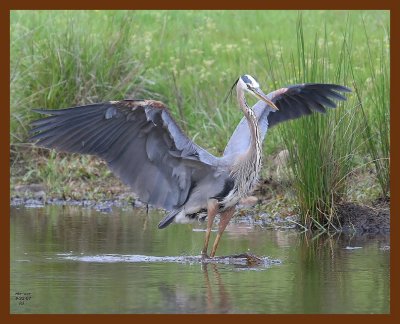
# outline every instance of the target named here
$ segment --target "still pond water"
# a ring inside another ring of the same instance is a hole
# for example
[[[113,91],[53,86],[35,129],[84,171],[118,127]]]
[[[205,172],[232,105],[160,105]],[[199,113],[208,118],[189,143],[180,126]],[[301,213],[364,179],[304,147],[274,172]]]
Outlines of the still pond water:
[[[75,206],[48,206],[41,208],[11,207],[11,262],[10,307],[11,313],[390,313],[390,245],[388,236],[356,237],[341,235],[311,237],[294,230],[273,230],[246,223],[233,223],[228,226],[217,252],[221,256],[250,251],[254,254],[280,262],[250,268],[231,264],[203,264],[195,261],[185,262],[185,257],[198,256],[202,246],[204,234],[204,225],[174,225],[159,231],[156,226],[163,215],[156,212],[145,213],[139,210],[113,208],[113,212],[103,213],[92,209]]]

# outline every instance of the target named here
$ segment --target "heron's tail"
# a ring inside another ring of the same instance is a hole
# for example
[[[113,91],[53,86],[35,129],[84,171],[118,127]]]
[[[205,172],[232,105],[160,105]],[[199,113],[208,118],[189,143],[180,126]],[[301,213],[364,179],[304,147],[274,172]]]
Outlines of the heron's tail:
[[[175,219],[176,215],[180,213],[182,210],[182,208],[178,209],[177,209],[170,212],[162,219],[158,225],[158,228],[161,229],[165,228],[166,227]]]

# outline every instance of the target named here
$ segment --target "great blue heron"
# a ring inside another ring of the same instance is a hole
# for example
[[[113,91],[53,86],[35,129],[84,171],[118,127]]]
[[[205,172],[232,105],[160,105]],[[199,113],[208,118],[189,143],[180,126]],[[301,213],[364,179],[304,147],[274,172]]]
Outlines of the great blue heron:
[[[113,172],[129,185],[140,200],[157,207],[163,208],[169,211],[157,227],[164,228],[172,222],[183,223],[193,220],[208,218],[207,227],[202,255],[206,257],[211,230],[216,214],[220,214],[219,229],[210,256],[214,256],[221,236],[233,215],[239,200],[250,194],[256,184],[262,161],[262,143],[268,128],[286,120],[293,119],[316,111],[325,112],[324,106],[334,108],[335,104],[331,99],[346,100],[339,92],[350,92],[348,88],[332,84],[301,84],[279,89],[266,96],[261,90],[257,81],[249,75],[242,75],[236,82],[237,99],[244,116],[229,141],[222,157],[216,157],[190,140],[179,127],[169,113],[167,108],[162,102],[151,100],[130,100],[114,101],[58,110],[34,110],[50,116],[33,122],[32,140],[37,140],[37,145],[62,151],[96,155],[105,160]],[[246,91],[261,100],[251,108],[247,105],[245,97]]]

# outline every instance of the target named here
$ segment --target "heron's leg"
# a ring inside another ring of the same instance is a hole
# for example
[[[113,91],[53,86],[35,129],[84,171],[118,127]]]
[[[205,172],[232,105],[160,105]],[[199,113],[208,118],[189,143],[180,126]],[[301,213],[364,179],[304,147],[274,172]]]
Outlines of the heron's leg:
[[[221,213],[219,227],[217,236],[214,242],[213,247],[211,252],[210,257],[214,257],[216,251],[219,243],[219,241],[226,227],[233,215],[235,211],[235,207],[232,207],[228,209]]]
[[[211,230],[213,223],[215,217],[218,212],[218,201],[215,199],[211,199],[208,201],[207,208],[207,215],[208,213],[207,222],[207,229],[205,237],[204,246],[201,253],[203,257],[207,256],[207,252],[209,241]]]

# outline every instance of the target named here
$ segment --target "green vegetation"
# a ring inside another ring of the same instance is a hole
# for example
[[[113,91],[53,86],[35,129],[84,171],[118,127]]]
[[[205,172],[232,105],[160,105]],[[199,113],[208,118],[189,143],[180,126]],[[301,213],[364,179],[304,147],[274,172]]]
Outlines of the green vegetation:
[[[335,207],[347,193],[347,177],[352,171],[355,166],[356,147],[360,141],[363,130],[358,126],[359,114],[353,98],[350,95],[348,101],[344,104],[340,103],[339,108],[332,111],[327,115],[315,114],[307,118],[302,118],[291,123],[285,123],[281,129],[282,139],[289,152],[290,179],[294,186],[296,198],[302,222],[306,227],[310,228],[314,225],[319,228],[334,226]],[[326,23],[322,31],[322,38],[316,32],[314,42],[307,42],[304,35],[303,15],[299,14],[297,25],[297,51],[287,53],[280,57],[281,64],[277,64],[271,60],[268,64],[270,75],[274,76],[276,84],[282,84],[287,77],[294,80],[294,83],[313,82],[323,82],[350,85],[351,81],[349,75],[351,54],[346,51],[350,36],[348,31],[349,21],[336,51],[329,50],[329,40]]]
[[[365,124],[365,130],[363,134],[366,144],[366,149],[375,167],[376,178],[380,186],[382,197],[388,197],[390,189],[390,104],[390,89],[389,48],[387,40],[382,40],[379,45],[372,48],[371,40],[363,20],[364,32],[368,50],[367,68],[366,72],[369,76],[365,81],[368,86],[362,86],[364,80],[359,77],[352,68],[352,75],[354,82],[354,86],[362,111],[362,120]]]
[[[215,154],[220,154],[242,115],[233,100],[223,101],[235,78],[244,73],[255,75],[266,92],[290,84],[305,82],[339,83],[355,89],[347,101],[325,115],[318,115],[287,123],[270,132],[264,146],[266,158],[264,174],[269,175],[272,168],[270,157],[287,147],[289,151],[289,182],[295,190],[296,203],[306,225],[331,226],[336,204],[344,199],[364,202],[389,195],[389,12],[378,11],[204,11],[16,11],[11,13],[11,96],[10,119],[11,145],[11,191],[19,184],[44,183],[50,195],[76,198],[87,197],[89,192],[79,193],[75,186],[84,179],[93,197],[100,199],[108,197],[100,180],[115,181],[104,165],[93,158],[51,153],[45,150],[34,148],[27,142],[30,121],[38,117],[31,108],[58,108],[124,98],[153,98],[165,102],[189,136]]]

